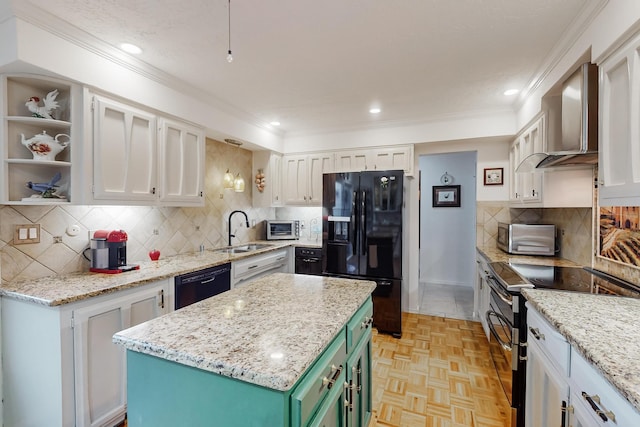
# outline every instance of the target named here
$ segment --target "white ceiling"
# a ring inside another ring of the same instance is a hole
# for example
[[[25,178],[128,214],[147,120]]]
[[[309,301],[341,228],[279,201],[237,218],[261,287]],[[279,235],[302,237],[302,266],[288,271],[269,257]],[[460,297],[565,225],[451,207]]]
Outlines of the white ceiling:
[[[548,59],[582,12],[596,4],[598,0],[231,0],[231,48],[235,59],[231,64],[226,61],[228,37],[228,0],[29,0],[35,7],[55,15],[112,46],[126,41],[139,45],[143,50],[139,60],[175,77],[257,122],[280,121],[284,135],[373,126],[400,125],[495,111],[513,109],[518,97],[504,97],[501,92],[509,88],[523,89],[537,80],[548,65]],[[368,111],[374,104],[383,110],[373,118]]]

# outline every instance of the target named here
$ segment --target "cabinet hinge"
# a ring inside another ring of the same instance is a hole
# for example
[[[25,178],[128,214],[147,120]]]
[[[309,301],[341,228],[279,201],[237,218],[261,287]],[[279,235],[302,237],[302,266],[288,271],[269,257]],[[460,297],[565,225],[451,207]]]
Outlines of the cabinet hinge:
[[[93,111],[95,110],[95,98],[92,98],[91,105],[90,107],[92,112]]]
[[[70,320],[70,325],[71,329],[74,329],[75,325],[75,322],[73,314]]]

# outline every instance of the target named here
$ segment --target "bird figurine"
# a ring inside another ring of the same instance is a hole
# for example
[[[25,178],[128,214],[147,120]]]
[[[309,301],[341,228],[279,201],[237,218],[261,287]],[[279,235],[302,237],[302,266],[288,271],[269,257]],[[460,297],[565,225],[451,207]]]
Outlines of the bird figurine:
[[[44,105],[39,107],[40,98],[36,96],[31,96],[25,104],[25,105],[32,113],[33,117],[49,119],[54,119],[50,114],[52,110],[56,109],[60,106],[56,100],[59,92],[56,88],[46,95],[43,101]]]
[[[34,183],[30,181],[26,184],[28,188],[36,192],[40,193],[43,198],[55,198],[59,197],[55,194],[57,185],[56,184],[61,178],[61,173],[59,172],[54,175],[50,182],[44,183]]]

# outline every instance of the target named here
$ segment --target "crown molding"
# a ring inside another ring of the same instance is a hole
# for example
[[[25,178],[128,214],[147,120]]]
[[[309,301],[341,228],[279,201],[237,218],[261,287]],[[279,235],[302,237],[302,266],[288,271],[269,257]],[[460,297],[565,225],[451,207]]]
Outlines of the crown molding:
[[[189,84],[182,80],[130,55],[50,13],[40,9],[27,0],[17,0],[12,2],[13,16],[79,47],[95,55],[114,63],[123,68],[169,88],[185,94],[249,124],[265,130],[282,138],[283,133],[280,129],[275,129],[270,125],[252,114],[218,98],[215,94],[208,92]]]
[[[610,0],[598,0],[596,1],[588,2],[564,33],[559,41],[555,44],[553,49],[549,53],[547,59],[532,77],[526,89],[522,91],[514,105],[517,111],[522,107],[529,96],[542,86],[543,83],[584,33],[589,26],[596,18]]]

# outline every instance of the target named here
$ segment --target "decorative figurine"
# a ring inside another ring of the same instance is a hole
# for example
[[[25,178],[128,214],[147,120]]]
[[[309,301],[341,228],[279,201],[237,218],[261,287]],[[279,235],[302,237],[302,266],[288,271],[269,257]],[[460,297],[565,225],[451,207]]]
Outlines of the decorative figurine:
[[[55,194],[57,190],[56,189],[57,185],[56,184],[61,178],[61,173],[59,172],[54,175],[54,177],[47,183],[34,183],[30,181],[25,185],[29,188],[36,192],[40,193],[42,198],[63,198],[60,196]]]
[[[44,102],[44,106],[39,106],[40,98],[35,96],[29,98],[25,105],[32,113],[32,117],[42,118],[49,119],[55,119],[50,115],[51,111],[58,108],[59,106],[58,102],[55,100],[59,92],[56,88],[46,95]]]
[[[259,169],[257,174],[256,175],[255,182],[257,189],[261,192],[263,192],[265,187],[266,182],[265,175],[262,169]]]
[[[70,136],[66,134],[59,134],[54,137],[47,134],[44,130],[42,134],[38,134],[26,140],[24,134],[21,134],[21,142],[25,147],[31,151],[34,160],[47,160],[54,161],[56,156],[68,146],[70,142]],[[61,137],[65,137],[69,140],[62,142],[58,140]]]

